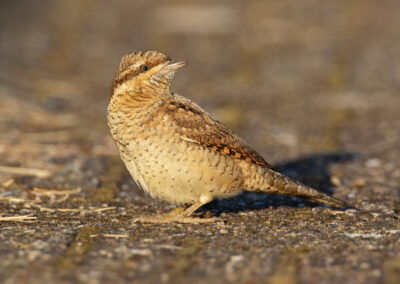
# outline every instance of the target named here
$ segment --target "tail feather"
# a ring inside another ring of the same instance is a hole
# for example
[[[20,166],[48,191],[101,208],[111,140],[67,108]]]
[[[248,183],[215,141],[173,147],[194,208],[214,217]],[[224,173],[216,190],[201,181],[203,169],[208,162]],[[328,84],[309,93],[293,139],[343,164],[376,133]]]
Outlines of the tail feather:
[[[259,182],[263,183],[257,188],[252,187],[256,190],[254,191],[269,193],[273,193],[293,196],[297,196],[302,197],[314,202],[325,204],[335,207],[342,208],[349,208],[350,206],[345,203],[345,202],[333,197],[319,191],[294,180],[282,174],[270,169],[265,169],[264,178]]]

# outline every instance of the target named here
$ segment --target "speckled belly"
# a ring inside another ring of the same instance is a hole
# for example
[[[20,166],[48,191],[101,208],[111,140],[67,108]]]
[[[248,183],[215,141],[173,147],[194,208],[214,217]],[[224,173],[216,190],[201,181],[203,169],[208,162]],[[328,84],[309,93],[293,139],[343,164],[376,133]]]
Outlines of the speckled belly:
[[[213,199],[217,197],[225,197],[234,195],[239,193],[242,185],[241,176],[241,170],[232,159],[227,159],[226,157],[194,143],[185,141],[178,137],[167,139],[145,139],[132,141],[124,151],[131,159],[124,159],[126,165],[132,176],[142,188],[153,196],[172,203],[193,203],[199,201],[200,197]]]

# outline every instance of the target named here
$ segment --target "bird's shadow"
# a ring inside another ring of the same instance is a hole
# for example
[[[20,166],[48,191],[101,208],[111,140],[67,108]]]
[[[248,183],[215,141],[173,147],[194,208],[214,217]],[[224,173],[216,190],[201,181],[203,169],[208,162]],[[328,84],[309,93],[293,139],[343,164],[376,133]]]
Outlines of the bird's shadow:
[[[341,152],[331,152],[327,153],[320,153],[301,157],[295,160],[282,162],[274,166],[276,170],[303,183],[331,196],[334,190],[334,186],[331,181],[330,166],[337,163],[342,163],[354,160],[359,156],[355,153]],[[224,212],[236,212],[255,209],[255,210],[273,207],[287,206],[294,207],[313,207],[317,205],[299,197],[293,197],[273,194],[253,193],[243,193],[235,197],[223,199],[217,199],[210,203],[203,206],[199,211],[207,211],[211,210],[214,214],[218,215]]]

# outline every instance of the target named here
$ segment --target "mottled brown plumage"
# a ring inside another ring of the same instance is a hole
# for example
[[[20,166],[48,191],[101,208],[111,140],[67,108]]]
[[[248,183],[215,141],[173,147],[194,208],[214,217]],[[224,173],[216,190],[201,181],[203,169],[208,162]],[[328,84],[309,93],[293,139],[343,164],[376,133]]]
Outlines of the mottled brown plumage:
[[[245,161],[254,163],[262,167],[271,168],[271,166],[265,161],[263,157],[253,150],[241,139],[218,121],[210,116],[199,107],[181,96],[179,100],[166,100],[164,107],[178,126],[183,129],[190,129],[193,131],[185,131],[182,136],[194,142],[205,147],[208,147],[222,154],[231,156],[232,158],[245,160]]]
[[[304,197],[314,201],[338,207],[346,207],[345,203],[341,201],[295,181],[277,172],[255,151],[248,146],[244,141],[197,105],[184,97],[174,94],[170,90],[171,81],[176,71],[185,65],[185,62],[172,63],[169,57],[155,51],[133,53],[123,57],[114,79],[107,119],[113,137],[116,142],[122,158],[132,176],[140,187],[155,197],[177,204],[193,204],[182,214],[171,221],[188,221],[187,217],[202,205],[216,198],[232,196],[244,191],[285,194]],[[157,222],[161,219],[150,219]]]

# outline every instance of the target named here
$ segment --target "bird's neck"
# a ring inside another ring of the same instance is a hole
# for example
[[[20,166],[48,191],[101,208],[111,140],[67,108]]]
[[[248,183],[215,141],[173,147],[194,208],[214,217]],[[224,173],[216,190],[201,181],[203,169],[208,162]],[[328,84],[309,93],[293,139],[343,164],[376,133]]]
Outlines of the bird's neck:
[[[124,105],[131,107],[142,107],[147,104],[153,104],[153,103],[171,96],[170,85],[163,82],[156,84],[150,81],[140,81],[132,80],[124,83],[113,89],[113,92],[111,96],[111,102],[115,100],[116,103]]]
[[[123,93],[116,93],[111,97],[107,113],[107,121],[111,131],[112,135],[115,140],[125,144],[141,135],[138,128],[143,127],[155,111],[158,109],[159,105],[163,103],[164,99],[160,96],[159,96],[145,92],[135,92],[131,90]],[[122,124],[124,127],[120,128]]]

